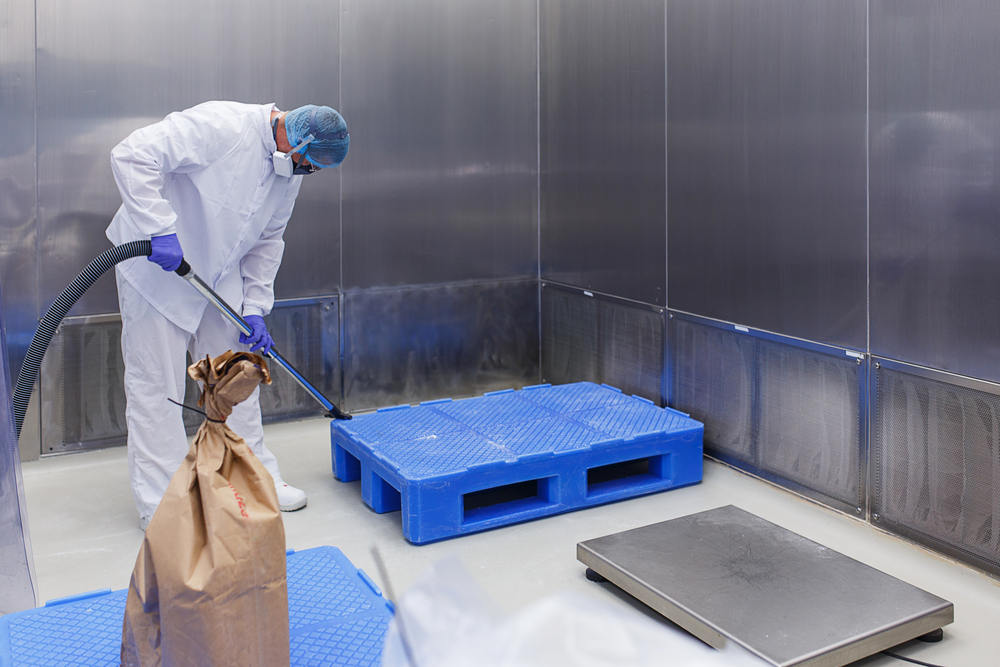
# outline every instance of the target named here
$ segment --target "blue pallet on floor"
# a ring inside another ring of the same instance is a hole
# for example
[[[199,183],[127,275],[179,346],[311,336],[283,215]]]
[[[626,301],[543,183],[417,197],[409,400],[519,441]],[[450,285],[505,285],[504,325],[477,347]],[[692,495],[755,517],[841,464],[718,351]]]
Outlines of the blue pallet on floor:
[[[384,639],[392,613],[392,605],[364,572],[355,568],[338,548],[319,547],[299,552],[290,552],[287,558],[291,667],[316,667],[328,665],[349,665],[357,667],[378,667]],[[113,592],[105,590],[48,602],[46,606],[0,617],[0,667],[115,667],[119,665],[121,637],[127,590]]]
[[[658,406],[645,399],[626,395],[612,387],[585,382],[558,386],[545,385],[490,393],[480,397],[454,401],[450,399],[393,407],[331,424],[334,475],[344,483],[360,479],[363,500],[378,513],[402,510],[402,533],[410,542],[419,544],[700,482],[702,478],[702,424],[679,412]]]

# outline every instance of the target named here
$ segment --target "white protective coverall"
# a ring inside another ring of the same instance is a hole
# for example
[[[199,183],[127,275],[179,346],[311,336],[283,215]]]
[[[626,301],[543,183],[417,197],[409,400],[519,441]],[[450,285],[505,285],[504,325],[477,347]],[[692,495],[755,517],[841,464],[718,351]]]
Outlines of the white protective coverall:
[[[124,201],[106,232],[113,245],[175,232],[188,263],[222,298],[243,315],[268,315],[273,305],[273,283],[283,252],[282,234],[291,215],[302,177],[287,178],[275,175],[271,156],[277,149],[270,124],[271,104],[259,105],[214,101],[168,115],[164,120],[133,132],[111,152],[112,170]],[[239,332],[182,278],[146,260],[136,259],[116,265],[123,328],[122,345],[124,359],[129,473],[140,518],[150,518],[189,447],[179,407],[166,400],[184,401],[187,351],[196,359],[249,348],[238,342]],[[236,407],[227,424],[245,440],[278,484],[282,483],[275,456],[264,446],[258,391]]]

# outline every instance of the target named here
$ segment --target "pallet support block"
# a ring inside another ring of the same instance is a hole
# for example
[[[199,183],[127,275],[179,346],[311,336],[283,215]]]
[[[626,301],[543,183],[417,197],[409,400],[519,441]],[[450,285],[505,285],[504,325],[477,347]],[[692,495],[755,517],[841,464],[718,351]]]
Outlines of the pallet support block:
[[[455,401],[445,399],[414,406],[398,406],[330,424],[335,474],[342,481],[353,481],[361,476],[363,500],[378,513],[402,509],[403,535],[411,542],[419,544],[701,482],[703,425],[684,414],[603,385],[578,383],[559,386],[544,385],[487,394],[481,397]]]
[[[352,482],[360,479],[361,471],[360,460],[342,447],[335,445],[333,453],[333,470],[334,476],[342,482]]]
[[[364,480],[362,484],[362,496],[366,503],[377,513],[386,513],[401,510],[401,493],[374,471],[369,469],[364,475]]]

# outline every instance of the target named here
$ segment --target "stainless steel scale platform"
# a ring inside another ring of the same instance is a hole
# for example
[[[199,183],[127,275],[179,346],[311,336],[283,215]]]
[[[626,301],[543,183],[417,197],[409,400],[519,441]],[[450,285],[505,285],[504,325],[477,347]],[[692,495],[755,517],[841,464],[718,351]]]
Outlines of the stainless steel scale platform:
[[[839,667],[941,628],[954,620],[953,604],[731,505],[583,542],[577,544],[577,558],[597,573],[716,649],[732,640],[773,666]]]

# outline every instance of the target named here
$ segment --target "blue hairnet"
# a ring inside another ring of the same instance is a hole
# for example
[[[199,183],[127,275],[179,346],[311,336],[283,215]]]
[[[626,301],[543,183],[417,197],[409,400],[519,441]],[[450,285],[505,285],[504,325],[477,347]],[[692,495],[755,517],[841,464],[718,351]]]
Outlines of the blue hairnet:
[[[315,137],[302,151],[311,164],[321,167],[336,167],[345,159],[349,146],[349,136],[346,123],[340,114],[335,110],[325,106],[307,105],[295,109],[286,113],[284,123],[289,144],[293,147],[298,145],[311,134]]]

